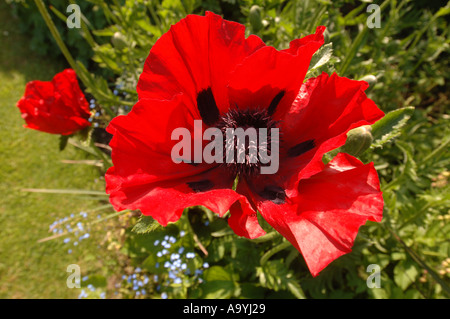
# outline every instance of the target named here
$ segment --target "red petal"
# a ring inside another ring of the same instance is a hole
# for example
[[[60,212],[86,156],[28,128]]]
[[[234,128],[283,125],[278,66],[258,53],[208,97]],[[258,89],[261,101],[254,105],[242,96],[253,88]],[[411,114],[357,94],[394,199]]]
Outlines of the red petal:
[[[236,191],[240,194],[244,195],[241,199],[234,204],[230,209],[230,216],[228,220],[229,225],[238,236],[242,236],[250,239],[254,239],[263,235],[266,233],[259,224],[256,211],[252,207],[249,201],[251,194],[245,181],[240,181]]]
[[[216,169],[208,172],[190,177],[182,178],[176,178],[156,183],[149,182],[138,174],[127,176],[120,176],[116,171],[115,167],[111,167],[105,176],[107,184],[106,192],[110,195],[110,201],[117,211],[125,209],[137,210],[138,209],[145,215],[149,215],[156,219],[161,225],[165,226],[170,222],[174,222],[179,219],[184,209],[191,206],[203,205],[214,212],[222,216],[227,212],[232,204],[241,197],[230,188],[233,179],[224,179],[222,172]],[[212,190],[201,192],[194,192],[187,184],[191,182],[205,181],[203,180],[213,181],[214,185]]]
[[[54,85],[54,90],[58,93],[58,97],[60,97],[64,105],[71,108],[73,116],[81,117],[86,119],[90,117],[90,110],[89,105],[86,99],[79,86],[76,73],[73,69],[67,69],[62,72],[56,74],[52,80],[52,84]]]
[[[143,72],[138,83],[137,89],[139,98],[171,99],[175,94],[184,93],[191,98],[192,105],[196,105],[196,98],[200,91],[211,87],[219,110],[227,110],[229,106],[226,88],[230,72],[246,57],[264,45],[263,41],[254,35],[245,39],[245,29],[243,25],[237,23],[224,20],[219,16],[208,11],[205,16],[189,15],[176,24],[155,43],[145,63]]]
[[[312,56],[324,42],[323,33],[326,27],[318,27],[315,34],[299,39],[292,41],[289,49],[285,50],[279,51],[272,47],[268,46],[259,50],[247,58],[243,62],[233,73],[230,83],[230,99],[233,105],[236,104],[242,108],[268,108],[273,99],[283,90],[284,95],[276,108],[275,114],[280,113],[284,113],[291,104],[295,97],[303,81],[308,69],[310,62]]]
[[[310,150],[301,155],[292,157],[282,153],[279,174],[292,178],[286,188],[297,188],[296,184],[300,179],[308,177],[320,171],[323,167],[322,158],[324,154],[345,144],[347,131],[360,126],[372,124],[385,115],[364,92],[368,86],[366,82],[353,80],[333,74],[329,76],[324,73],[318,77],[308,80],[301,88],[296,99],[287,113],[280,121],[283,134],[284,151],[288,152],[294,146],[306,141],[314,141],[314,147]]]
[[[92,124],[87,120],[90,117],[89,106],[78,84],[75,72],[71,68],[55,75],[52,81],[32,81],[27,83],[24,96],[18,101],[17,105],[21,112],[24,119],[27,123],[26,127],[49,133],[67,135],[72,134]]]
[[[294,198],[288,198],[284,204],[278,205],[270,201],[259,198],[258,208],[264,218],[271,225],[294,245],[302,254],[313,276],[315,276],[332,261],[344,254],[350,252],[359,228],[368,220],[380,222],[382,218],[383,200],[380,190],[378,177],[372,163],[365,165],[355,158],[349,155],[340,153],[329,163],[323,171],[305,180],[301,180],[298,187],[298,196]]]
[[[179,95],[169,101],[142,99],[136,104],[128,115],[116,117],[107,129],[114,136],[111,140],[113,167],[109,169],[105,177],[107,186],[106,191],[110,196],[110,200],[116,210],[131,209],[139,209],[145,215],[150,215],[163,225],[178,220],[185,208],[190,206],[203,205],[222,216],[241,195],[231,190],[234,177],[225,175],[213,165],[204,164],[194,165],[183,163],[175,164],[171,157],[171,147],[179,141],[171,141],[171,134],[174,128],[190,128],[194,120],[185,110],[186,96]],[[191,185],[201,185],[196,187]]]

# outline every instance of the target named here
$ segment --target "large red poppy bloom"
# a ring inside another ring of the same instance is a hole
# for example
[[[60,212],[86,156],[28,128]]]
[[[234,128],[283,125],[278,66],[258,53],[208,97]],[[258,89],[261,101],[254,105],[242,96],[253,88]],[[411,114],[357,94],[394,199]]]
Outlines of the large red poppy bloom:
[[[113,165],[106,174],[107,190],[111,202],[117,210],[138,209],[145,215],[150,215],[163,225],[177,221],[186,207],[202,205],[222,216],[230,210],[229,224],[236,234],[252,239],[266,234],[257,221],[257,212],[296,247],[303,256],[311,272],[315,276],[332,261],[341,255],[350,252],[359,227],[368,220],[381,221],[383,202],[377,174],[372,163],[366,165],[350,155],[340,153],[326,167],[321,160],[325,153],[343,145],[349,130],[362,125],[372,124],[384,115],[364,93],[369,84],[333,75],[324,74],[303,83],[312,56],[324,42],[324,27],[318,27],[315,33],[291,42],[289,49],[279,51],[263,43],[261,39],[252,35],[245,39],[244,26],[224,20],[218,15],[208,13],[204,16],[190,15],[176,24],[158,40],[151,50],[138,84],[139,100],[128,115],[114,118],[107,130],[114,135],[111,142]],[[279,170],[274,174],[259,174],[255,167],[247,164],[225,165],[217,163],[175,163],[171,157],[171,149],[178,141],[171,140],[171,134],[177,127],[194,131],[194,120],[203,120],[203,130],[209,127],[279,128],[281,135],[279,161]],[[235,192],[232,188],[237,173],[240,181]]]
[[[79,86],[75,71],[71,69],[67,69],[62,72],[55,75],[51,81],[32,81],[27,83],[24,96],[18,101],[17,106],[20,110],[22,114],[22,118],[26,121],[25,127],[53,134],[70,135],[92,124],[88,120],[90,116],[89,105]]]

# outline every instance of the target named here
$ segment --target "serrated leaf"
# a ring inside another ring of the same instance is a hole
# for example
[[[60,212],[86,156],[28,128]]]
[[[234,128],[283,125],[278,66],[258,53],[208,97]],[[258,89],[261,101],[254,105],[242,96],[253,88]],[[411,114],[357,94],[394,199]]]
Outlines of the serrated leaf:
[[[372,143],[371,148],[381,147],[384,144],[388,142],[401,134],[401,128],[405,125],[412,115],[414,111],[414,107],[405,107],[392,111],[388,113],[381,119],[372,125],[372,134],[374,142]]]
[[[318,69],[319,68],[324,65],[329,61],[332,56],[333,51],[332,47],[332,43],[328,43],[320,48],[312,57],[310,63],[308,71],[308,73]]]
[[[150,216],[146,216],[142,215],[134,226],[132,230],[135,233],[140,234],[144,234],[149,233],[154,231],[161,226],[160,225],[160,224]]]

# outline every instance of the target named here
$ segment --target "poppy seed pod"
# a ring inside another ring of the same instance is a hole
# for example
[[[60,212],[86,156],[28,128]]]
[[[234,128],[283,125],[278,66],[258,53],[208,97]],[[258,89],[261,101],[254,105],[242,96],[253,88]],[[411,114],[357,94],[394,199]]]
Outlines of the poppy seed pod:
[[[347,134],[347,139],[345,144],[342,150],[347,153],[356,157],[362,154],[365,150],[369,148],[372,143],[373,139],[371,132],[371,125],[366,125],[350,130]]]

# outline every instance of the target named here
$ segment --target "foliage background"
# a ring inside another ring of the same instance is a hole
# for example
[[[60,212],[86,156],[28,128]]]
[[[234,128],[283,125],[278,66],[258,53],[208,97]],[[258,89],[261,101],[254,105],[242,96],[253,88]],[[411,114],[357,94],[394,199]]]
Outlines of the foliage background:
[[[1,244],[0,292],[4,297],[164,298],[448,298],[450,270],[449,221],[450,216],[449,163],[449,25],[450,4],[442,1],[374,1],[381,6],[381,28],[369,29],[366,23],[370,1],[286,1],[274,0],[244,1],[118,0],[107,2],[91,0],[78,2],[85,17],[82,30],[65,28],[66,8],[71,1],[44,1],[76,65],[78,73],[95,111],[93,140],[108,143],[102,129],[114,115],[128,112],[136,100],[136,83],[151,46],[168,28],[189,13],[201,14],[209,10],[246,25],[248,33],[257,34],[268,44],[285,49],[291,40],[314,32],[316,25],[326,25],[326,42],[333,55],[328,65],[319,69],[356,79],[366,79],[371,85],[367,93],[385,113],[413,106],[402,113],[401,122],[393,124],[393,139],[376,143],[359,157],[365,162],[374,161],[381,180],[385,203],[383,223],[368,223],[360,229],[353,252],[336,260],[316,278],[311,277],[301,256],[279,236],[265,242],[249,241],[231,234],[223,220],[200,208],[189,209],[181,221],[166,228],[157,227],[151,219],[140,219],[137,212],[114,213],[101,193],[104,185],[101,179],[93,183],[110,163],[89,145],[74,141],[61,153],[38,149],[41,137],[56,148],[59,142],[52,136],[43,136],[38,132],[22,132],[20,115],[13,107],[22,93],[25,81],[36,79],[46,80],[67,65],[33,1],[8,1],[9,5],[2,5],[2,13],[8,22],[1,30],[11,32],[8,51],[2,49],[2,113],[0,148],[2,152],[2,188],[7,195],[0,203],[2,238],[11,238]],[[80,263],[84,274],[81,289],[69,290],[65,284],[67,263]],[[366,284],[368,264],[381,265],[381,288],[369,289]],[[83,195],[71,190],[61,195],[32,193],[25,195],[18,190],[31,187],[88,190]],[[65,229],[57,238],[36,245],[37,240],[48,236],[49,217],[56,214],[60,222],[49,227]],[[27,55],[29,50],[41,57],[29,63],[39,64],[46,61],[39,69],[23,67],[16,55]],[[63,157],[79,163],[57,172],[52,165]],[[59,278],[53,289],[38,295],[40,287],[52,281],[52,276]],[[57,267],[45,274],[46,261],[55,260]],[[28,48],[14,46],[12,38],[23,39]],[[24,228],[37,229],[37,235],[24,236]],[[81,219],[85,228],[77,234],[67,229],[76,229]],[[47,203],[57,201],[67,207],[62,210]],[[78,240],[88,226],[90,235],[86,240]],[[71,209],[77,216],[61,221]],[[36,174],[36,165],[43,162],[47,164]],[[16,77],[19,88],[7,85]],[[78,252],[67,259],[68,248]],[[14,126],[4,120],[10,117],[15,119]],[[88,217],[79,214],[79,210],[89,211]],[[31,289],[18,288],[25,282]],[[39,203],[25,206],[29,200]]]

